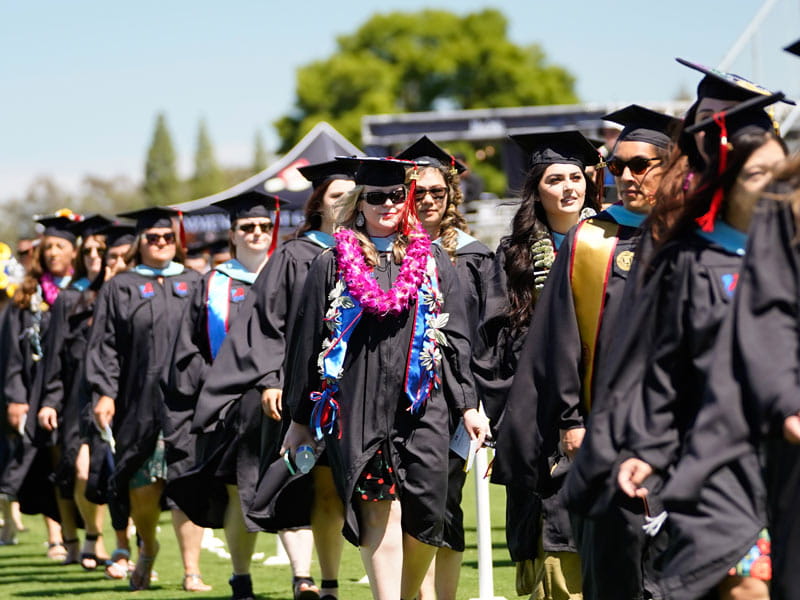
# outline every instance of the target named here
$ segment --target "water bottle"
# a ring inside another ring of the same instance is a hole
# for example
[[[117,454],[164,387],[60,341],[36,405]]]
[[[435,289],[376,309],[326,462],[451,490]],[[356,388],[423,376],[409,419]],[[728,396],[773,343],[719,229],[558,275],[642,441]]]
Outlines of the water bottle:
[[[297,448],[295,455],[295,464],[299,472],[306,474],[311,471],[316,461],[316,457],[313,448],[308,445],[302,445]]]

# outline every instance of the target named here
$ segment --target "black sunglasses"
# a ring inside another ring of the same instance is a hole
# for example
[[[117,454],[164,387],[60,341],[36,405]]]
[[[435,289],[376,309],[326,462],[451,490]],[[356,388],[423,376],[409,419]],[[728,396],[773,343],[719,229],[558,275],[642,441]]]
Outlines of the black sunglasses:
[[[106,249],[102,247],[83,247],[80,252],[85,256],[91,255],[92,251],[96,251],[101,258],[105,253]]]
[[[168,232],[163,234],[149,233],[143,234],[148,245],[154,245],[158,243],[162,239],[167,244],[171,244],[175,243],[176,239],[174,232]]]
[[[657,157],[649,158],[638,156],[632,158],[628,161],[624,161],[618,158],[613,158],[607,162],[607,168],[613,175],[618,177],[622,175],[626,168],[629,168],[632,174],[641,175],[650,168],[650,163],[653,161],[661,161],[661,159]]]
[[[238,228],[240,231],[246,234],[250,234],[255,232],[256,227],[258,227],[260,232],[267,233],[271,232],[275,226],[269,222],[265,222],[263,223],[247,223],[239,225]]]
[[[384,204],[388,198],[392,204],[399,204],[405,201],[406,193],[404,188],[398,188],[388,192],[378,191],[366,192],[363,196],[366,203],[370,205],[379,206]]]
[[[428,188],[416,186],[415,191],[415,197],[416,201],[423,201],[425,197],[429,193],[434,200],[442,200],[446,197],[447,193],[447,188],[440,186]]]

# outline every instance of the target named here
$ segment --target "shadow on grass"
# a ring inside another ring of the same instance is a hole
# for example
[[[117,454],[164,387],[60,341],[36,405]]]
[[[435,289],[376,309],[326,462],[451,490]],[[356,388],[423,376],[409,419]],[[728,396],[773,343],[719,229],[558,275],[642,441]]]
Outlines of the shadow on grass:
[[[503,560],[493,560],[493,568],[508,567],[512,567],[516,564],[508,558]],[[462,567],[468,567],[476,569],[478,568],[478,560],[466,560],[462,562]]]

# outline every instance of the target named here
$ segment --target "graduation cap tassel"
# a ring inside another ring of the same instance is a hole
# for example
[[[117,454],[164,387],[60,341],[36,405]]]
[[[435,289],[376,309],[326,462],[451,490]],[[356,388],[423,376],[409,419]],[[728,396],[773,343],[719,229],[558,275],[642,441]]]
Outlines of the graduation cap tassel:
[[[704,232],[713,232],[715,220],[723,202],[724,192],[721,186],[715,190],[708,210],[705,215],[695,220]],[[728,149],[728,142],[727,129],[725,119],[725,111],[713,115],[713,119],[720,129],[720,140],[718,164],[718,175],[722,175],[726,169],[727,165]]]
[[[418,169],[416,165],[414,165],[408,192],[408,196],[406,200],[404,209],[402,230],[404,235],[408,237],[417,221],[416,202],[416,198],[415,194],[416,190],[416,182],[418,175]]]
[[[605,161],[601,160],[601,162],[596,165],[594,180],[597,195],[596,199],[598,210],[602,210],[605,197]]]
[[[178,210],[179,233],[179,237],[181,248],[185,251],[187,247],[185,227],[184,228],[183,212]]]
[[[272,238],[268,252],[268,257],[271,257],[277,247],[279,237],[280,221],[280,201],[276,198],[275,205],[275,217],[274,226],[272,234]]]

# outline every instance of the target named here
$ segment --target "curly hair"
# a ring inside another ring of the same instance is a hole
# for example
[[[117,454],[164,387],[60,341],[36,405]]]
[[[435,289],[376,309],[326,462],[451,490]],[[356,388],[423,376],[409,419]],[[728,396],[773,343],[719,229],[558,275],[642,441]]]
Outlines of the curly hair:
[[[505,269],[507,276],[507,289],[509,304],[507,315],[514,330],[526,327],[530,321],[535,302],[534,268],[531,247],[538,240],[550,236],[551,229],[543,206],[538,196],[538,187],[549,164],[537,164],[532,167],[526,177],[521,196],[522,200],[513,220],[511,233],[501,239],[500,245],[505,255]],[[584,169],[580,169],[586,182],[585,198],[582,208],[599,209],[594,182],[586,176]]]
[[[374,268],[378,263],[378,253],[367,232],[366,225],[358,226],[355,222],[359,212],[358,208],[365,185],[356,185],[353,189],[343,195],[337,204],[338,211],[337,216],[337,227],[342,227],[350,229],[355,233],[364,254],[366,263]],[[400,264],[405,256],[410,239],[415,233],[406,236],[398,229],[396,238],[392,247],[393,259],[396,264]]]
[[[439,233],[437,237],[441,239],[441,244],[448,254],[452,262],[455,262],[459,229],[467,233],[471,233],[464,217],[459,208],[463,201],[463,197],[460,187],[460,177],[456,171],[448,166],[432,166],[422,167],[415,171],[414,167],[406,169],[406,184],[409,185],[412,179],[420,177],[428,170],[438,171],[442,176],[447,188],[446,209],[439,226]]]
[[[48,272],[45,262],[44,253],[45,242],[46,238],[42,238],[41,243],[34,247],[32,253],[32,262],[31,267],[20,285],[15,292],[13,299],[14,304],[21,309],[28,309],[30,306],[31,299],[38,289],[40,279],[44,273]]]

